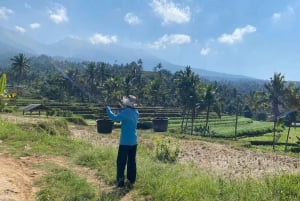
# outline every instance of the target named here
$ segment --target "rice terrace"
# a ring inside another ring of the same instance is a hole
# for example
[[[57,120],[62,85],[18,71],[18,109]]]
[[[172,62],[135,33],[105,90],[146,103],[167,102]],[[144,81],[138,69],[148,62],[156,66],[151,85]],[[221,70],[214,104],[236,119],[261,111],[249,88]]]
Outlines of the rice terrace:
[[[120,66],[92,62],[85,68],[77,68],[83,63],[62,62],[46,56],[30,58],[31,70],[23,76],[16,71],[19,59],[30,65],[25,55],[21,54],[12,58],[12,68],[5,69],[1,75],[0,152],[0,200],[44,201],[49,200],[163,200],[202,200],[206,201],[225,200],[300,200],[300,134],[298,130],[299,89],[296,83],[285,82],[283,75],[275,73],[269,81],[254,84],[250,81],[238,81],[230,83],[203,80],[188,67],[173,74],[159,67],[154,71],[142,71],[142,61]],[[137,157],[137,181],[134,186],[116,187],[115,174],[115,167],[121,124],[116,121],[108,132],[101,130],[104,125],[101,121],[107,118],[104,108],[109,104],[116,112],[121,95],[136,93],[140,100],[137,108],[140,114],[137,128],[139,137]],[[34,76],[34,72],[39,74],[38,78]],[[71,74],[77,69],[77,75]],[[36,71],[38,63],[40,70]]]

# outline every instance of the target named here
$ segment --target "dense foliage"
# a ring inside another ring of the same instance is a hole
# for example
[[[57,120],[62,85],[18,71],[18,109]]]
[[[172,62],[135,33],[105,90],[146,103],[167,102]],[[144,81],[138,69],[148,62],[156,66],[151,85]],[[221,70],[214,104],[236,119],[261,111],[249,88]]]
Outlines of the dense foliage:
[[[293,83],[286,82],[283,75],[276,73],[270,78],[270,82],[265,82],[254,80],[217,81],[211,82],[206,80],[199,75],[193,72],[190,66],[187,66],[181,70],[174,73],[164,68],[160,63],[153,67],[153,71],[143,71],[143,62],[140,58],[138,61],[124,64],[111,64],[102,62],[84,61],[79,62],[55,59],[44,55],[28,58],[22,53],[11,58],[11,65],[1,70],[7,74],[7,81],[11,91],[15,91],[21,97],[26,97],[37,98],[44,101],[53,100],[64,103],[77,102],[87,102],[100,104],[101,106],[117,104],[123,95],[133,94],[138,97],[138,103],[142,106],[157,106],[181,108],[183,116],[182,129],[183,133],[185,129],[184,124],[184,120],[188,121],[192,118],[192,131],[194,119],[201,113],[206,113],[206,121],[204,129],[204,133],[208,132],[209,126],[208,124],[211,112],[217,113],[220,118],[222,114],[235,115],[238,122],[238,116],[243,116],[260,120],[269,120],[274,122],[274,132],[278,122],[283,117],[290,111],[296,111],[299,107],[299,87]]]

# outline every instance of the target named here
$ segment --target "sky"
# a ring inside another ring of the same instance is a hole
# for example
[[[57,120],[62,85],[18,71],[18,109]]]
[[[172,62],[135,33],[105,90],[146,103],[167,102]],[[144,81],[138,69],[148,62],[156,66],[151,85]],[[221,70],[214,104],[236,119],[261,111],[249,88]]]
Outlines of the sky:
[[[92,44],[107,46],[116,44],[125,47],[140,48],[174,64],[213,71],[232,74],[243,75],[268,80],[276,73],[281,73],[288,81],[300,81],[300,0],[0,0],[0,26],[14,30],[27,35],[42,43],[49,44],[62,40],[67,37],[71,37],[87,41]]]

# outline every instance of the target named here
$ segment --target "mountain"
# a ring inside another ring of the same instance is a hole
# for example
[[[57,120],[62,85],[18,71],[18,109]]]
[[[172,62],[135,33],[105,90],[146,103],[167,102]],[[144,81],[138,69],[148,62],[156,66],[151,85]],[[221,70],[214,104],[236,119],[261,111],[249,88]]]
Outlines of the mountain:
[[[43,54],[54,57],[62,57],[67,60],[88,61],[103,61],[101,62],[124,64],[142,59],[144,69],[150,71],[158,64],[161,63],[164,69],[171,71],[173,73],[180,70],[184,70],[185,66],[180,66],[172,63],[161,58],[159,58],[149,53],[142,49],[136,49],[118,46],[116,45],[93,45],[87,41],[69,37],[55,43],[49,45],[40,43],[31,38],[24,33],[21,33],[0,27],[0,62],[4,61],[21,52],[27,55],[31,56],[35,55],[36,56]],[[239,75],[235,75],[220,73],[196,68],[192,68],[194,72],[199,74],[203,78],[210,80],[219,80],[230,79],[234,80],[241,79],[253,79],[251,78]],[[0,63],[0,67],[7,64],[5,63]]]
[[[36,41],[25,34],[14,31],[0,27],[0,43],[1,47],[0,50],[0,54],[6,53],[25,52],[29,54],[41,54],[46,49],[46,45],[44,45]]]

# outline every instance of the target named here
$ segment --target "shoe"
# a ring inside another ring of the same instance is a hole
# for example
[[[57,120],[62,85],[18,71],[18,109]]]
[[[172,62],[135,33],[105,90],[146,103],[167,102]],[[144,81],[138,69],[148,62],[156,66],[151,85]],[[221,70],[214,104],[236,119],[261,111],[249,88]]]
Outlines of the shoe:
[[[126,181],[126,188],[130,190],[133,189],[134,185],[134,182],[132,182],[128,181],[127,183]]]
[[[124,187],[125,186],[124,181],[120,180],[122,181],[118,181],[117,186],[118,187]]]
[[[134,185],[135,181],[132,181],[128,180],[129,184]]]

